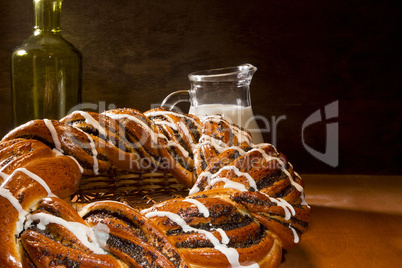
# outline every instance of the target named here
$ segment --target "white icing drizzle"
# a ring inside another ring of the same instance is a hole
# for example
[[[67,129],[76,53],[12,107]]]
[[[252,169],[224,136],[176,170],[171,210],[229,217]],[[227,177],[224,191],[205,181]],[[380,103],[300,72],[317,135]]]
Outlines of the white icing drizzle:
[[[243,172],[242,172],[235,166],[224,166],[218,171],[220,172],[226,170],[231,171],[229,170],[233,170],[237,177],[239,177],[244,176],[248,181],[250,187],[255,189],[257,192],[259,189],[257,187],[255,180],[252,178],[250,174]]]
[[[224,182],[225,184],[222,188],[232,188],[241,191],[248,191],[243,184],[234,182],[228,178],[224,178],[218,177],[221,171],[226,170],[233,170],[237,176],[244,176],[248,179],[250,187],[254,187],[254,189],[258,191],[255,181],[248,173],[244,173],[240,171],[237,167],[233,166],[225,166],[220,169],[217,173],[213,174],[209,172],[205,171],[200,174],[197,181],[201,179],[206,177],[207,183],[211,186],[219,182]],[[258,151],[268,162],[274,160],[278,162],[281,167],[282,172],[286,174],[289,179],[291,183],[301,194],[302,201],[301,205],[307,205],[304,196],[304,191],[303,187],[294,181],[291,175],[285,168],[284,162],[280,159],[276,157],[269,156],[266,152],[258,147],[257,147],[248,152]],[[292,216],[295,216],[296,214],[295,210],[291,204],[281,198],[273,198],[264,193],[262,194],[266,195],[270,200],[270,201],[275,203],[283,209],[285,213],[284,220],[290,220]],[[299,237],[295,229],[289,226],[294,236],[294,243],[299,243]],[[200,191],[200,188],[195,184],[190,191],[189,194],[194,194]]]
[[[227,144],[220,140],[212,137],[208,135],[203,134],[199,140],[199,142],[196,146],[196,149],[204,145],[210,145],[212,146],[217,150],[219,154],[226,150],[229,146]]]
[[[79,169],[81,174],[85,171],[84,170],[83,168],[76,159],[72,156],[68,155],[67,157],[71,158],[77,165]]]
[[[237,138],[237,139],[240,144],[244,142],[248,144],[251,144],[252,139],[251,135],[247,132],[240,129],[236,127],[231,126],[231,130]]]
[[[198,158],[198,157],[193,157],[193,162],[194,170],[193,174],[194,172],[194,178],[196,175],[196,167],[200,166],[200,162]],[[196,180],[193,186],[195,186],[198,182],[199,175],[195,178]],[[197,152],[193,151],[194,155],[195,156],[196,156]]]
[[[263,194],[269,198],[271,202],[275,202],[276,204],[284,209],[285,215],[284,219],[286,220],[290,220],[291,216],[295,216],[296,214],[296,213],[292,205],[290,204],[285,200],[281,198],[274,198],[264,193],[261,194]],[[294,228],[290,226],[290,223],[288,227],[292,232],[294,237],[294,243],[298,243],[300,241],[299,236]]]
[[[273,144],[267,143],[262,143],[254,145],[253,144],[253,148],[258,149],[260,149],[264,147],[268,146],[272,147],[270,148],[273,149],[276,154],[278,154],[277,148],[272,145]]]
[[[220,154],[225,151],[231,149],[238,151],[240,155],[244,155],[246,153],[243,149],[238,146],[230,146],[230,148],[227,144],[220,140],[212,137],[208,135],[204,134],[203,134],[200,139],[198,144],[196,144],[196,149],[204,145],[210,145],[214,147],[218,152]]]
[[[219,228],[215,230],[218,231],[220,234],[222,238],[221,237],[222,244],[223,244],[227,245],[230,241],[230,240],[226,233],[223,229]]]
[[[1,171],[0,172],[0,177],[4,179],[2,180],[7,180],[7,179],[9,175]]]
[[[213,176],[212,173],[205,171],[200,174],[199,178],[203,177],[207,177],[207,180],[210,185],[214,185],[216,183],[220,181],[224,182],[225,184],[224,188],[232,188],[236,189],[240,191],[247,191],[247,189],[239,183],[235,183],[225,178],[216,178],[216,176]],[[291,216],[296,214],[294,209],[292,205],[290,204],[285,200],[281,198],[274,198],[264,193],[260,192],[261,193],[269,198],[271,202],[275,202],[276,204],[284,209],[285,213],[285,220],[290,220]],[[199,186],[198,188],[195,184],[190,191],[189,194],[190,195],[197,193],[200,191]],[[228,168],[230,167],[226,168],[224,169],[230,169]],[[211,180],[212,176],[214,178]]]
[[[232,149],[238,151],[241,156],[247,153],[241,148],[237,146],[232,146],[225,149],[227,150]]]
[[[90,142],[91,151],[93,156],[93,162],[94,160],[93,166],[93,170],[94,174],[99,175],[99,165],[97,157],[98,153],[96,149],[96,145],[94,140],[93,139],[89,134],[78,128],[75,128],[86,135]]]
[[[294,238],[294,242],[295,244],[299,242],[299,236],[296,231],[293,227],[289,226],[289,228],[293,233]]]
[[[255,148],[251,150],[248,152],[258,151],[268,162],[274,160],[278,161],[279,165],[280,164],[282,172],[284,172],[288,177],[291,183],[299,192],[303,192],[303,187],[295,182],[292,177],[290,173],[285,169],[285,165],[283,161],[277,157],[273,157],[268,155],[265,151],[259,148]]]
[[[203,172],[198,176],[200,177],[204,176],[207,177],[207,178],[208,184],[213,174],[212,173],[208,171],[205,171]]]
[[[146,123],[132,115],[126,114],[118,114],[110,113],[106,112],[105,115],[111,118],[116,120],[127,119],[131,121],[141,125],[144,129],[146,129],[148,133],[150,133],[153,144],[158,145],[158,141],[157,138],[161,138],[166,139],[166,137],[165,136],[161,134],[157,135]]]
[[[8,160],[9,159],[4,159],[4,160],[0,162],[0,166],[2,166],[1,170],[2,169],[3,169],[6,164],[7,166]]]
[[[208,240],[214,245],[214,248],[218,250],[226,256],[228,260],[232,267],[251,267],[249,268],[259,267],[259,265],[255,264],[248,266],[242,266],[239,262],[239,255],[236,249],[227,247],[228,239],[226,235],[222,236],[223,230],[218,231],[222,237],[222,243],[214,236],[212,232],[195,228],[188,225],[180,216],[176,214],[171,212],[159,211],[155,211],[153,212],[149,212],[144,216],[148,218],[157,216],[158,217],[168,217],[172,221],[179,225],[183,230],[185,232],[197,232],[205,235]]]
[[[1,187],[8,182],[8,181],[15,173],[20,172],[24,173],[26,175],[37,182],[45,189],[48,194],[48,196],[55,196],[51,191],[49,187],[44,180],[35,174],[25,168],[18,168],[7,178],[0,187],[0,195],[9,200],[9,201],[19,214],[16,228],[17,233],[20,233],[23,229],[23,223],[28,212],[25,211],[22,207],[18,200],[6,189],[5,189]]]
[[[27,229],[32,222],[33,221],[39,220],[38,229],[44,230],[49,223],[55,223],[63,226],[75,235],[83,244],[96,253],[101,254],[106,254],[106,252],[101,249],[97,243],[97,240],[101,245],[105,245],[109,234],[109,230],[107,226],[94,226],[94,230],[80,223],[74,222],[68,222],[56,216],[45,213],[38,213],[27,216],[28,212],[24,210],[18,200],[6,189],[0,187],[0,196],[5,197],[18,212],[18,220],[16,224],[16,234],[20,233],[24,228],[24,222],[26,217],[25,229]],[[25,168],[17,168],[8,178],[17,172],[22,172],[40,184],[47,192],[49,196],[55,196],[51,191],[49,187],[43,179]],[[93,241],[94,242],[89,242],[88,237]],[[7,179],[3,184],[7,182]]]
[[[245,186],[244,184],[232,181],[232,180],[225,178],[215,178],[211,180],[210,184],[213,185],[219,182],[224,182],[224,184],[223,188],[228,188],[235,189],[239,191],[248,191]]]
[[[238,151],[241,156],[247,153],[244,150],[237,146],[232,146],[230,147],[224,148],[223,152],[224,151],[232,149]],[[202,177],[206,176],[207,178],[207,180],[209,183],[212,175],[212,173],[205,171],[198,175],[197,181],[199,181]],[[189,195],[194,194],[200,191],[200,190],[196,183],[190,190]],[[194,164],[195,166],[199,165],[199,161],[198,158],[195,158],[194,160],[195,164]],[[206,144],[208,144],[208,142],[203,143]],[[223,145],[227,146],[226,144]],[[219,169],[218,173],[220,171]],[[215,140],[218,141],[220,140]],[[199,146],[198,144],[197,146]]]
[[[172,129],[177,130],[178,130],[177,126],[174,123],[163,120],[152,120],[153,123],[157,125],[165,125],[172,128]]]
[[[157,125],[166,125],[174,129],[174,130],[178,130],[178,129],[174,122],[170,121],[173,120],[169,117],[163,117],[169,120],[169,122],[162,120],[152,120],[153,123]],[[178,148],[181,152],[184,157],[187,158],[189,157],[189,154],[185,148],[178,143],[168,139],[164,136],[166,140],[168,140],[168,146],[173,146]],[[186,125],[182,122],[180,120],[179,124],[181,125],[181,129],[185,132],[185,136],[191,137],[191,136]],[[191,140],[190,145],[192,150],[193,149],[195,145],[194,144]]]
[[[165,111],[153,111],[146,113],[147,116],[151,116],[155,117],[156,116],[169,114],[172,115],[179,117],[184,117],[189,120],[193,122],[198,128],[202,128],[202,127],[195,119],[184,114],[176,113],[177,112]]]
[[[110,235],[110,229],[107,225],[102,223],[98,223],[98,224],[92,227],[96,239],[101,247],[104,248],[106,245]]]
[[[73,233],[75,237],[81,241],[81,243],[93,251],[98,254],[108,254],[99,246],[98,241],[92,229],[87,226],[77,222],[70,222],[63,219],[50,214],[44,213],[35,213],[37,214],[32,214],[27,217],[27,221],[25,225],[26,230],[33,221],[39,221],[37,226],[40,230],[44,230],[49,223],[53,223],[58,224],[64,227],[72,233]],[[88,241],[88,237],[90,238],[92,242]]]
[[[188,138],[192,151],[194,149],[195,145],[193,138],[193,137],[190,133],[188,128],[184,122],[181,121],[179,122],[180,128],[184,133],[184,137]]]
[[[195,194],[199,192],[200,190],[200,189],[196,184],[190,189],[189,194],[190,195]]]
[[[40,184],[46,191],[48,194],[48,196],[56,196],[51,191],[49,187],[43,179],[25,168],[19,168],[15,170],[14,171],[10,176],[9,176],[7,180],[2,183],[4,184],[17,172],[21,172],[23,173]]]
[[[290,204],[285,200],[281,198],[275,198],[271,197],[267,194],[260,192],[262,194],[266,196],[271,200],[269,201],[276,203],[276,204],[284,209],[285,215],[284,219],[286,220],[290,220],[291,216],[295,216],[296,214],[296,213],[292,205]]]
[[[200,119],[204,124],[207,121],[211,121],[215,123],[219,123],[223,121],[229,125],[230,124],[227,119],[223,116],[221,115],[217,115],[217,114],[215,115],[209,115],[205,117],[200,118]]]
[[[177,148],[181,151],[182,155],[186,158],[189,157],[189,154],[186,149],[179,144],[173,141],[169,140],[168,141],[168,146],[172,146]]]
[[[191,195],[197,193],[201,190],[200,189],[197,185],[197,183],[202,177],[206,177],[207,181],[207,183],[209,183],[211,179],[212,175],[212,173],[207,171],[205,171],[200,174],[199,175],[197,179],[197,181],[191,189],[190,188],[189,195]]]
[[[101,135],[102,135],[106,138],[108,137],[105,129],[101,126],[99,122],[92,117],[88,112],[80,111],[76,111],[73,113],[78,113],[85,118],[85,122],[90,125],[97,129]]]
[[[64,154],[57,149],[55,148],[54,147],[52,151],[55,153],[56,156],[63,156]]]
[[[283,172],[288,176],[291,183],[299,192],[303,192],[304,191],[303,187],[294,181],[290,173],[284,168],[283,168],[282,168],[282,172]],[[285,165],[284,164],[281,160],[280,160],[278,160],[280,163],[282,167]]]
[[[96,201],[97,204],[102,203],[115,203],[121,205],[123,205],[131,209],[133,208],[128,205],[124,203],[118,201],[110,200],[102,200],[100,201]],[[85,214],[87,209],[93,205],[90,203],[88,204],[81,209],[79,213],[82,218]]]
[[[225,116],[219,115],[211,115],[206,117],[203,119],[199,119],[204,123],[207,121],[211,121],[217,123],[223,122],[228,125],[230,129],[233,134],[237,139],[240,144],[244,142],[248,143],[246,144],[251,144],[252,138],[251,134],[239,128],[238,126],[234,125],[227,120]]]
[[[55,147],[53,150],[53,151],[57,157],[58,156],[64,155],[64,152],[62,148],[61,147],[61,143],[58,137],[57,131],[56,130],[51,120],[47,119],[43,119],[44,122],[48,129],[51,134],[52,139],[55,146]],[[83,173],[84,170],[77,160],[73,157],[71,156],[67,156],[74,160],[78,167],[81,173]]]
[[[196,199],[191,199],[187,198],[183,200],[183,201],[191,203],[195,205],[200,213],[206,218],[208,218],[210,214],[208,208]]]
[[[109,139],[110,137],[108,136],[105,128],[101,126],[101,124],[91,116],[88,112],[80,111],[76,111],[72,113],[78,113],[82,116],[84,117],[86,123],[97,129],[100,134],[104,136],[106,142],[107,142],[113,146],[115,146],[111,140]]]
[[[302,200],[301,204],[307,206],[309,209],[310,207],[306,201],[305,199],[305,195],[304,188],[302,192],[301,191],[301,196]],[[295,171],[294,172],[295,176],[299,178],[300,179],[301,179],[300,175]],[[292,166],[290,163],[288,164],[291,166]]]
[[[7,189],[1,188],[0,189],[0,196],[6,198],[17,211],[19,215],[18,216],[18,220],[16,224],[16,233],[19,234],[23,229],[23,225],[25,218],[28,213],[24,210],[19,202]]]
[[[85,171],[84,170],[83,168],[79,163],[74,157],[69,155],[65,155],[57,149],[55,148],[54,147],[53,152],[54,152],[56,156],[66,156],[72,159],[77,165],[79,169],[81,174]]]
[[[57,132],[51,120],[47,119],[43,119],[44,122],[48,129],[51,134],[52,139],[56,149],[62,153],[64,153],[63,149],[61,148],[61,144],[59,139],[58,136]]]
[[[295,216],[296,214],[296,213],[292,205],[290,204],[285,200],[281,198],[271,198],[270,196],[271,201],[277,203],[277,205],[283,208],[285,212],[285,220],[290,220],[291,216]]]
[[[221,171],[228,170],[228,171],[233,170],[237,177],[239,177],[244,176],[248,181],[250,188],[255,188],[253,189],[258,190],[255,180],[247,173],[241,172],[237,167],[233,166],[224,166],[216,173],[212,175],[210,172],[205,171],[200,174],[198,178],[205,177],[207,178],[207,182],[212,186],[217,183],[220,182],[224,182],[225,184],[223,188],[231,188],[236,189],[240,191],[248,191],[243,183],[235,182],[227,178],[223,177],[217,177],[219,176]],[[194,194],[198,192],[199,192],[200,189],[195,184],[190,191],[190,194]]]
[[[157,138],[161,138],[167,141],[167,145],[175,147],[179,149],[184,157],[186,158],[190,155],[189,154],[186,149],[176,142],[166,139],[168,138],[164,135],[155,133],[149,126],[139,119],[131,115],[125,114],[120,114],[106,113],[104,114],[108,116],[111,118],[116,120],[123,119],[127,119],[134,122],[139,124],[144,128],[146,129],[149,134],[150,132],[151,139],[154,145],[159,145]],[[158,122],[165,122],[166,124],[169,122],[156,120],[152,122],[155,124],[161,124]],[[176,127],[172,124],[171,128]]]
[[[293,186],[301,193],[301,197],[302,201],[301,204],[303,205],[307,205],[307,203],[305,200],[304,192],[304,188],[299,184],[294,181],[290,173],[285,169],[285,165],[283,161],[281,159],[267,155],[265,151],[259,148],[254,148],[256,149],[253,149],[249,152],[256,151],[260,152],[263,157],[268,161],[276,160],[280,164],[282,172],[286,174],[290,181],[292,185]]]

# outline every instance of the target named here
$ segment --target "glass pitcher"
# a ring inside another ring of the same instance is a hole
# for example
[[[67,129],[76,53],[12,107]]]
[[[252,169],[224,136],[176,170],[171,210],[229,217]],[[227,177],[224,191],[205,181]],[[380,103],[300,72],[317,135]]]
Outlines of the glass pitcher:
[[[252,133],[253,143],[264,143],[263,138],[254,116],[252,109],[250,94],[250,85],[253,75],[257,68],[250,64],[244,64],[237,66],[193,72],[188,75],[191,85],[191,90],[182,90],[171,93],[164,99],[161,105],[172,110],[179,102],[190,102],[190,108],[188,113],[197,115],[201,120],[209,115],[221,114],[231,122],[241,126],[247,129]]]

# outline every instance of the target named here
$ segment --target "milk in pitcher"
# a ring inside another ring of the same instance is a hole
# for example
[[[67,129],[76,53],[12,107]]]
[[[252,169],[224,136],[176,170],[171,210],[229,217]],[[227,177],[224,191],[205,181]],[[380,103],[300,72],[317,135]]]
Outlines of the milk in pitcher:
[[[263,143],[263,138],[260,130],[254,116],[251,106],[246,107],[242,106],[226,104],[203,104],[205,105],[194,106],[190,106],[189,114],[193,114],[198,116],[202,120],[209,115],[218,114],[223,116],[230,122],[236,124],[245,128],[251,132],[254,144]]]

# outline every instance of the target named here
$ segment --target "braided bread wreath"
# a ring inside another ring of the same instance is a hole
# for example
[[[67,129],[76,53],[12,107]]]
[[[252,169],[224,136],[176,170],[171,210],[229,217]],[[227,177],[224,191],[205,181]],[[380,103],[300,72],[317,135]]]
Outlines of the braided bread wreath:
[[[209,117],[202,123],[196,116],[155,108],[144,113],[131,109],[119,109],[98,113],[77,111],[60,120],[34,120],[11,131],[0,141],[0,267],[278,267],[282,258],[282,249],[290,249],[298,243],[300,235],[305,231],[310,220],[310,209],[304,200],[303,181],[283,155],[270,144],[252,144],[250,133],[218,116]],[[168,171],[183,184],[192,189],[187,197],[167,200],[141,212],[125,204],[113,201],[99,201],[88,204],[78,212],[66,201],[78,188],[81,177],[91,176],[121,171],[140,172]]]

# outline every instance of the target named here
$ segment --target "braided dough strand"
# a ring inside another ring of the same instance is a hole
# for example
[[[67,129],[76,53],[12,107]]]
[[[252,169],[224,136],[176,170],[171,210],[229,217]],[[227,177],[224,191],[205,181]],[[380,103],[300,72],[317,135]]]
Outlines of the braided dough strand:
[[[116,109],[100,113],[77,111],[58,121],[45,119],[28,122],[7,134],[0,143],[0,262],[6,267],[74,267],[78,265],[82,267],[148,267],[154,264],[165,267],[276,267],[281,263],[282,248],[289,249],[295,246],[311,220],[310,209],[305,200],[303,182],[285,156],[270,144],[253,144],[248,131],[230,123],[221,116],[209,116],[202,122],[196,116],[155,108],[144,113],[131,109]],[[168,172],[190,189],[189,196],[166,201],[140,212],[124,204],[111,201],[100,201],[89,204],[78,213],[61,199],[69,197],[77,190],[81,177],[122,172]]]

